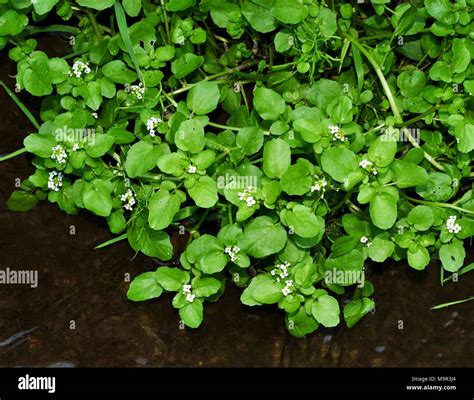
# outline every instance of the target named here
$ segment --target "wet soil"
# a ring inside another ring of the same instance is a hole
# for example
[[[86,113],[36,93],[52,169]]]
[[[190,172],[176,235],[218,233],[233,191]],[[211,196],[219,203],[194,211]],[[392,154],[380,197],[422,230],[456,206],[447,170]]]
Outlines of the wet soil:
[[[240,291],[230,285],[221,300],[215,304],[205,304],[205,322],[199,330],[180,329],[177,312],[171,307],[168,295],[147,303],[133,303],[126,300],[127,278],[157,267],[154,261],[141,255],[136,256],[125,241],[103,250],[93,250],[94,246],[112,237],[104,221],[84,212],[77,216],[66,216],[56,206],[43,202],[28,213],[15,213],[7,210],[5,205],[9,195],[15,188],[16,178],[23,179],[33,172],[29,157],[24,155],[0,164],[0,269],[39,270],[39,284],[37,288],[15,285],[0,285],[0,366],[126,367],[165,366],[201,366],[382,367],[456,367],[474,366],[474,303],[467,303],[436,311],[429,310],[433,305],[474,295],[474,274],[463,275],[458,283],[451,283],[442,288],[439,283],[439,264],[436,260],[423,272],[414,271],[402,263],[371,266],[370,279],[375,285],[376,312],[366,317],[352,329],[343,326],[333,329],[321,329],[304,339],[293,338],[285,330],[282,313],[273,307],[252,308],[241,305],[239,299]],[[21,148],[23,138],[34,129],[2,89],[0,93],[0,155]],[[3,56],[0,60],[0,75],[10,88],[14,86],[14,65]],[[37,110],[38,106],[27,96],[21,95],[28,105]],[[13,335],[32,329],[28,332],[9,340]]]

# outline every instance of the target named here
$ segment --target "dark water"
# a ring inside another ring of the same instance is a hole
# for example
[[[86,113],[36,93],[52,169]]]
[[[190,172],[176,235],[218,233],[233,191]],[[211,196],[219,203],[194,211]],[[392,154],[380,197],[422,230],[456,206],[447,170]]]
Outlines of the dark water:
[[[377,366],[474,366],[474,308],[472,302],[437,311],[430,311],[431,306],[444,302],[465,298],[474,294],[474,273],[463,276],[459,283],[452,283],[443,288],[439,285],[439,264],[435,262],[423,272],[413,271],[403,264],[377,265],[369,268],[369,278],[375,285],[376,312],[366,317],[354,328],[321,329],[304,339],[293,338],[286,331],[281,313],[275,308],[252,308],[241,305],[239,301],[240,291],[230,286],[218,304],[206,304],[204,325],[196,331],[179,329],[177,312],[170,305],[170,297],[164,296],[158,300],[139,304],[126,301],[125,295],[128,285],[124,280],[125,274],[134,275],[157,268],[152,259],[136,256],[125,242],[100,251],[93,250],[94,246],[111,237],[104,221],[85,213],[72,217],[62,213],[53,205],[42,203],[29,213],[14,213],[6,210],[5,203],[15,184],[15,178],[25,179],[33,172],[29,157],[24,155],[0,164],[0,269],[39,270],[39,286],[35,290],[26,286],[0,285],[0,366],[271,366],[354,367]],[[23,139],[33,129],[21,112],[0,89],[0,155],[21,148]],[[15,67],[3,57],[0,61],[1,77],[12,88]],[[69,235],[72,224],[75,228],[75,235]]]

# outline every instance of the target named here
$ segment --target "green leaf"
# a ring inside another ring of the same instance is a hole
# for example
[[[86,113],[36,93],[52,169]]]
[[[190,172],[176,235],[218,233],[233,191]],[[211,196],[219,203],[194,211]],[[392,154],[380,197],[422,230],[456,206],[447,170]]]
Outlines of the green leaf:
[[[161,154],[161,149],[148,142],[141,141],[134,144],[128,151],[125,163],[125,168],[129,177],[133,178],[142,175],[155,167]]]
[[[285,320],[285,324],[290,334],[296,337],[303,337],[313,332],[319,328],[319,324],[312,315],[308,315],[305,310],[304,306],[301,306],[298,311],[286,315]]]
[[[345,305],[344,308],[344,318],[348,327],[351,328],[362,318],[376,307],[374,301],[368,298],[364,297],[364,298],[356,300],[352,302]]]
[[[414,97],[419,95],[421,91],[426,85],[426,78],[424,72],[417,69],[409,71],[405,71],[400,74],[397,79],[397,84],[400,89],[401,94],[405,97]]]
[[[343,95],[335,98],[331,101],[327,107],[326,111],[333,121],[338,124],[347,124],[352,121],[353,113],[353,107],[351,99],[348,97]]]
[[[49,95],[53,92],[52,83],[48,73],[49,71],[49,60],[46,54],[39,52],[34,52],[29,59],[27,65],[23,71],[20,63],[18,66],[19,73],[18,78],[20,85],[24,87],[29,93],[39,97]]]
[[[324,220],[320,216],[316,216],[309,207],[301,205],[297,205],[291,210],[286,212],[285,216],[285,220],[288,226],[298,235],[304,238],[311,238],[323,234],[325,227]]]
[[[416,206],[416,207],[410,211],[407,217],[407,221],[414,226],[417,231],[425,231],[429,229],[433,225],[434,221],[434,214],[431,208],[423,205]]]
[[[307,17],[308,13],[308,8],[297,0],[277,0],[275,5],[273,9],[273,16],[278,20],[286,24],[297,24],[303,21]]]
[[[15,36],[21,33],[28,23],[28,17],[15,11],[10,9],[0,15],[0,36],[9,36],[7,35]]]
[[[260,150],[263,145],[264,139],[264,134],[263,130],[256,126],[254,127],[250,127],[242,128],[238,133],[236,139],[236,143],[237,145],[245,155],[251,155],[256,153]]]
[[[52,148],[56,145],[56,141],[54,136],[50,134],[40,134],[34,133],[29,135],[24,139],[23,143],[28,152],[32,153],[40,157],[45,158],[49,158],[52,153]]]
[[[191,7],[195,5],[196,4],[196,0],[169,0],[166,5],[166,7],[168,10],[173,12],[182,11]]]
[[[112,190],[110,182],[100,179],[96,179],[92,181],[85,183],[82,192],[82,200],[85,208],[91,211],[97,215],[106,217],[110,215],[112,208],[113,204],[111,194]]]
[[[186,53],[185,55],[179,58],[172,62],[171,66],[171,70],[174,75],[176,79],[181,79],[188,75],[200,67],[203,62],[203,57],[190,53]]]
[[[429,175],[426,183],[416,187],[416,191],[420,196],[426,200],[433,201],[444,201],[448,199],[452,195],[453,191],[452,185],[453,181],[449,175],[442,173],[438,172],[434,172]]]
[[[265,144],[263,152],[263,169],[266,175],[270,178],[274,178],[276,177],[281,178],[286,171],[289,167],[291,163],[291,151],[288,143],[281,139],[272,139]]]
[[[276,21],[268,10],[265,3],[271,4],[271,1],[263,2],[261,7],[260,5],[250,1],[246,1],[241,4],[241,9],[242,13],[249,23],[252,28],[256,31],[262,33],[266,33],[271,32],[276,29],[277,25]]]
[[[87,153],[90,157],[96,158],[104,156],[112,147],[114,143],[114,139],[111,135],[105,134],[99,134],[94,136],[94,140],[92,143],[85,145],[85,149]]]
[[[274,282],[273,279],[266,279],[260,281],[258,285],[254,288],[252,292],[252,296],[255,300],[261,304],[273,304],[278,302],[283,296],[282,292],[283,284]]]
[[[395,222],[397,218],[398,211],[397,210],[397,199],[388,193],[383,192],[374,196],[374,197],[370,202],[369,210],[370,214],[373,224],[379,228],[386,230],[392,227]]]
[[[335,181],[342,182],[346,181],[350,173],[358,169],[358,158],[352,151],[344,147],[340,148],[332,147],[322,153],[321,162],[323,170],[331,176]]]
[[[157,230],[166,229],[171,223],[175,215],[180,210],[181,200],[180,196],[176,194],[172,194],[166,190],[162,189],[150,197],[148,205],[149,211],[148,221],[151,228]]]
[[[397,141],[388,140],[388,138],[384,136],[380,136],[372,143],[368,151],[368,155],[369,159],[373,162],[379,167],[387,167],[393,160],[397,151]]]
[[[463,265],[466,254],[463,244],[463,242],[457,239],[453,239],[452,243],[442,245],[439,250],[439,256],[442,263],[444,269],[450,272],[457,272]]]
[[[109,79],[110,81],[121,84],[130,84],[137,80],[137,74],[133,71],[127,68],[126,64],[120,60],[114,60],[104,65],[101,70],[105,77]]]
[[[176,132],[175,141],[176,145],[179,149],[183,151],[187,151],[193,153],[198,153],[204,149],[205,145],[205,138],[204,129],[201,123],[196,119],[190,119],[192,120],[187,120],[181,123],[179,130]]]
[[[221,286],[221,282],[214,278],[209,277],[207,278],[198,278],[193,281],[193,293],[198,297],[203,297],[207,298],[215,294],[220,290]]]
[[[201,300],[196,299],[192,302],[179,309],[179,314],[181,319],[185,325],[191,328],[198,328],[201,324],[203,320],[203,304]]]
[[[316,299],[312,307],[312,314],[315,319],[321,324],[326,327],[334,327],[338,325],[340,321],[340,310],[339,305],[337,301],[334,297],[327,295],[322,295]]]
[[[364,263],[364,257],[361,251],[354,249],[349,252],[338,257],[331,257],[327,259],[324,268],[326,273],[337,274],[343,274],[343,281],[337,283],[343,286],[349,286],[360,282]]]
[[[141,7],[141,0],[122,0],[122,4],[124,9],[128,15],[132,17],[136,17],[140,13]]]
[[[417,186],[426,184],[428,180],[428,174],[424,168],[407,161],[400,160],[396,160],[392,166],[393,171],[395,174],[398,188],[405,188],[413,186]]]
[[[470,52],[466,44],[466,39],[453,39],[452,49],[453,55],[452,62],[452,66],[455,73],[462,73],[467,69],[471,62],[472,57]]]
[[[171,260],[173,253],[173,247],[167,233],[162,231],[156,231],[147,226],[137,227],[133,226],[128,230],[127,235],[131,247],[136,251],[141,251],[146,255],[150,257],[154,257],[164,261]]]
[[[211,177],[207,176],[202,176],[196,183],[193,187],[188,190],[190,197],[195,201],[196,205],[202,208],[211,208],[218,202],[217,184]]]
[[[422,270],[429,264],[430,260],[430,256],[428,251],[424,246],[419,245],[414,249],[409,249],[407,253],[407,257],[408,263],[411,267],[418,270]]]
[[[261,117],[265,120],[276,120],[285,111],[286,107],[285,102],[281,96],[278,93],[271,89],[265,88],[260,87],[255,90],[254,94],[253,103],[256,110]]]
[[[38,202],[38,198],[34,195],[30,193],[23,191],[15,191],[11,193],[11,194],[7,202],[7,206],[9,210],[23,212],[28,211],[34,207]]]
[[[60,1],[58,0],[40,0],[42,1],[38,1],[32,2],[36,13],[39,15],[42,15],[47,13]]]
[[[127,293],[127,299],[134,301],[143,301],[148,300],[153,298],[157,298],[163,293],[163,289],[156,281],[154,272],[146,272],[136,276],[131,283]]]
[[[179,291],[184,284],[189,281],[189,275],[188,273],[177,268],[163,267],[159,267],[155,273],[155,279],[165,290],[170,291]]]
[[[381,237],[375,237],[368,249],[368,254],[371,259],[376,262],[383,262],[392,255],[395,249],[395,245],[392,241],[385,239]]]
[[[287,236],[286,232],[280,223],[275,223],[270,217],[264,216],[256,218],[247,225],[242,236],[239,247],[245,251],[249,255],[256,258],[263,258],[269,255],[277,253],[284,248],[287,240]]]
[[[213,111],[217,108],[220,96],[219,87],[216,82],[211,82],[201,81],[196,85],[192,87],[188,94],[187,99],[187,103],[188,107],[194,114],[199,115],[204,115],[209,113]]]
[[[115,0],[76,0],[79,5],[97,10],[103,10],[112,6],[115,2]]]
[[[301,158],[297,160],[296,164],[290,166],[283,175],[280,182],[281,186],[281,189],[290,195],[302,195],[306,193],[310,190],[313,180],[312,165],[306,160]]]

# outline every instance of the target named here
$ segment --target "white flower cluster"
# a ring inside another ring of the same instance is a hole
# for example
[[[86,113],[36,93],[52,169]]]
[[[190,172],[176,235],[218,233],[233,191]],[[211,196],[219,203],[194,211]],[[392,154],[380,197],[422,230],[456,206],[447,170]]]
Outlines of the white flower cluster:
[[[330,132],[333,136],[333,141],[337,141],[338,140],[342,142],[344,142],[348,140],[348,138],[347,138],[339,127],[335,125],[329,125],[328,127],[330,131]]]
[[[65,150],[61,145],[56,145],[58,146],[54,146],[52,149],[51,159],[56,160],[57,160],[59,164],[65,164],[67,160],[68,156]]]
[[[125,92],[130,93],[134,96],[139,100],[142,100],[144,96],[145,92],[145,88],[142,82],[141,82],[137,85],[130,85],[126,84],[125,87]]]
[[[75,61],[72,67],[72,71],[69,71],[68,75],[70,76],[74,76],[78,78],[80,78],[81,77],[83,73],[88,74],[92,71],[91,70],[89,66],[89,63],[84,63],[81,61]]]
[[[186,300],[191,303],[193,302],[196,297],[196,295],[192,293],[192,289],[191,285],[187,284],[184,284],[182,288],[183,294],[187,295],[186,296]]]
[[[238,195],[240,201],[243,201],[247,203],[247,207],[251,207],[256,204],[256,201],[251,193],[252,193],[254,189],[253,188],[252,186],[248,186],[244,191],[245,192],[239,192]]]
[[[136,204],[136,200],[132,191],[132,190],[128,189],[126,193],[121,196],[121,201],[126,204],[123,205],[123,207],[127,210],[131,211],[133,210],[133,206]]]
[[[294,280],[286,280],[285,285],[285,287],[281,290],[283,295],[286,297],[288,295],[292,293],[293,281]]]
[[[148,119],[147,124],[147,129],[150,135],[150,136],[154,137],[156,133],[156,129],[159,123],[163,122],[162,121],[160,118],[154,117],[152,117]]]
[[[455,216],[450,216],[447,221],[446,223],[446,227],[450,233],[452,233],[456,234],[460,232],[462,228],[456,221],[457,217]]]
[[[374,175],[377,175],[378,172],[377,172],[376,168],[371,161],[368,160],[364,158],[359,162],[359,166],[363,169]]]
[[[197,167],[192,165],[193,164],[190,164],[187,170],[187,172],[191,174],[195,174],[197,171]]]
[[[49,174],[48,183],[48,189],[55,191],[59,191],[63,184],[62,182],[63,178],[63,174],[60,172],[55,171],[51,171]]]
[[[236,260],[236,255],[240,252],[240,248],[235,246],[230,247],[230,246],[225,248],[225,253],[228,254],[232,262],[235,262]]]
[[[321,178],[315,175],[315,179],[312,186],[311,187],[311,192],[316,192],[314,191],[321,192],[325,192],[327,184],[327,182],[325,178]]]
[[[289,262],[285,262],[285,263],[277,265],[275,265],[275,268],[269,273],[273,276],[276,277],[276,282],[281,282],[279,281],[286,278],[290,275],[288,270],[291,265]]]
[[[365,236],[362,236],[360,240],[360,243],[365,244],[368,248],[373,243],[369,242],[369,238]]]

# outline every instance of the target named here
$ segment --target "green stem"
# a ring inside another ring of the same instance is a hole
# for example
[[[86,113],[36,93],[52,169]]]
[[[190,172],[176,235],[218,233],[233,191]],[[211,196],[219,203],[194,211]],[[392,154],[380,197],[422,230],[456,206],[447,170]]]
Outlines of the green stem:
[[[201,217],[197,223],[191,230],[190,232],[193,233],[198,231],[201,226],[205,221],[210,211],[210,209],[206,209],[206,210]]]
[[[102,243],[93,248],[96,249],[100,249],[116,243],[123,240],[127,239],[128,236],[127,233],[126,233],[119,236]]]
[[[431,310],[435,310],[445,308],[454,305],[462,304],[463,303],[474,300],[474,296],[472,296],[466,299],[450,302],[438,305],[431,308]]]
[[[2,157],[0,157],[0,162],[2,162],[15,157],[19,155],[23,154],[27,152],[26,148],[22,148],[16,151],[6,155]]]
[[[474,215],[474,211],[473,211],[456,206],[452,204],[439,202],[433,202],[415,199],[408,196],[404,195],[405,198],[410,201],[421,204],[434,206],[437,207],[448,208],[464,213],[472,215]]]
[[[391,90],[380,66],[365,47],[354,38],[346,32],[344,34],[349,41],[356,47],[360,50],[360,51],[367,59],[374,69],[381,83],[386,96],[388,100],[394,116],[396,125],[403,125],[404,123],[403,119],[399,111],[396,103],[395,98]],[[434,167],[444,172],[444,167],[440,164],[430,155],[424,150],[424,155],[425,159],[429,161]],[[415,148],[420,148],[419,144],[409,131],[406,132],[409,141]]]
[[[164,23],[166,32],[167,40],[167,44],[170,45],[171,43],[171,38],[169,26],[168,18],[165,7],[164,0],[160,0],[161,6],[162,11],[164,19]]]
[[[441,108],[446,107],[448,106],[446,105],[437,105],[433,106],[429,109],[421,114],[409,120],[404,122],[403,124],[398,124],[394,126],[398,128],[403,127],[411,125],[417,122],[436,111]]]
[[[208,122],[208,125],[214,127],[219,128],[224,130],[239,131],[242,129],[242,128],[230,126],[220,124],[211,122]]]
[[[94,13],[90,10],[88,9],[86,12],[91,23],[94,31],[96,35],[100,42],[103,41],[102,33],[101,32],[98,24],[95,17]]]

